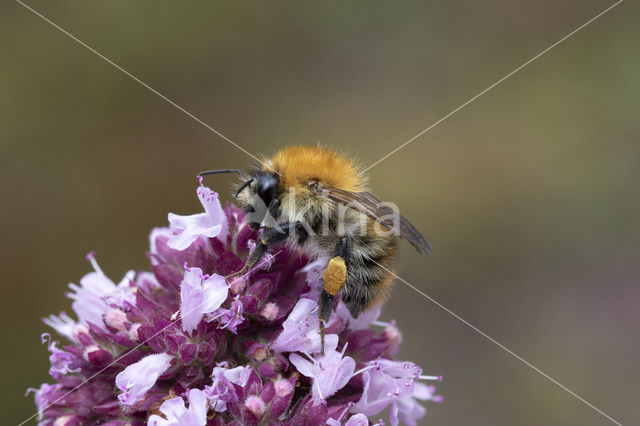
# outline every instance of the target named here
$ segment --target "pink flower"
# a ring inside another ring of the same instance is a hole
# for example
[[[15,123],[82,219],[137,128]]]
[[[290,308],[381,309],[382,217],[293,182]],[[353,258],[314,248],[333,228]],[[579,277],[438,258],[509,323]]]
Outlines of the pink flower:
[[[369,419],[363,414],[359,413],[352,416],[344,424],[344,426],[369,426]],[[343,424],[340,420],[336,420],[331,418],[325,423],[329,426],[342,426]],[[380,423],[376,423],[376,425],[380,425]]]
[[[228,286],[222,276],[215,274],[211,276],[203,275],[202,269],[195,267],[185,269],[184,276],[181,285],[181,300],[180,313],[182,321],[182,327],[184,331],[193,332],[198,326],[203,316],[212,312],[220,307],[227,297],[228,293]]]
[[[74,326],[75,327],[77,323],[64,312],[62,312],[58,315],[50,315],[42,320],[44,323],[54,329],[58,334],[67,338],[72,342],[76,341],[73,335]]]
[[[74,292],[67,295],[74,300],[72,307],[76,313],[81,323],[85,324],[90,323],[104,328],[103,316],[112,308],[108,302],[113,301],[116,303],[120,303],[126,300],[133,302],[134,294],[129,291],[129,284],[136,274],[132,271],[127,272],[118,285],[117,285],[103,273],[94,257],[94,253],[88,253],[87,258],[91,263],[95,271],[87,274],[80,280],[80,286],[72,283],[68,285]]]
[[[400,395],[393,401],[390,412],[390,420],[392,425],[398,425],[398,420],[409,426],[416,426],[416,420],[421,419],[426,413],[426,409],[415,399],[419,399],[424,401],[429,400],[436,402],[441,402],[442,398],[433,394],[435,390],[433,386],[428,386],[422,383],[416,382],[413,385],[413,393],[410,395]]]
[[[240,366],[230,369],[225,367],[225,363],[214,367],[212,375],[213,382],[211,386],[205,386],[205,393],[210,402],[212,407],[218,412],[224,412],[227,408],[227,403],[235,403],[239,400],[233,384],[243,387],[246,386],[252,371],[249,367]]]
[[[312,391],[312,396],[315,406],[328,398],[344,387],[353,375],[356,363],[353,359],[344,355],[346,348],[346,344],[341,353],[336,351],[337,340],[326,341],[325,354],[309,361],[298,354],[291,354],[289,358],[291,362],[301,374],[313,378]]]
[[[211,321],[217,319],[222,329],[226,328],[233,333],[237,335],[237,327],[245,321],[243,314],[243,305],[239,295],[237,295],[231,303],[230,309],[218,309],[217,313],[209,319]]]
[[[76,373],[81,371],[80,367],[84,364],[83,360],[71,353],[56,347],[57,342],[51,340],[51,336],[49,333],[45,333],[40,337],[43,343],[48,342],[48,349],[51,353],[50,358],[51,366],[49,372],[52,377],[58,379],[69,373]]]
[[[277,352],[289,352],[298,351],[309,354],[320,353],[321,345],[319,330],[319,322],[315,311],[317,308],[317,303],[312,300],[303,298],[298,301],[293,310],[283,324],[283,330],[271,346],[271,349]],[[325,343],[328,345],[330,341],[335,342],[334,349],[337,344],[337,335],[330,334],[325,336]]]
[[[374,324],[380,315],[381,311],[380,305],[375,306],[362,312],[357,319],[353,318],[344,302],[340,301],[336,309],[337,314],[346,322],[349,329],[354,330],[361,330],[368,329],[373,322]]]
[[[183,216],[169,213],[168,218],[170,224],[170,228],[173,233],[167,244],[171,248],[177,250],[186,250],[198,237],[206,237],[210,238],[217,237],[221,240],[224,240],[228,234],[227,220],[218,198],[218,194],[206,187],[200,186],[197,190],[198,196],[206,212],[187,216]]]
[[[416,383],[416,379],[431,380],[441,380],[441,377],[421,376],[422,369],[411,362],[406,362],[381,359],[370,362],[363,374],[364,387],[361,399],[351,408],[352,412],[373,416],[384,410],[387,406],[391,405],[390,421],[393,426],[397,426],[400,420],[409,425],[415,425],[417,420],[427,412],[414,398],[423,399],[435,399],[432,394],[433,390],[422,383]]]
[[[149,416],[147,426],[205,426],[207,422],[207,399],[205,394],[202,390],[196,389],[191,389],[188,394],[189,407],[186,409],[183,397],[177,397],[164,401],[159,408],[166,418],[156,415]]]
[[[28,388],[27,393],[35,392],[35,403],[38,410],[38,420],[41,421],[44,419],[43,411],[47,409],[52,402],[64,396],[66,391],[64,386],[60,384],[51,385],[47,383],[43,383],[39,389],[32,388]]]
[[[122,392],[118,397],[121,403],[127,405],[133,405],[139,400],[143,398],[148,390],[154,385],[159,376],[165,372],[169,367],[173,357],[165,353],[159,353],[146,356],[139,361],[129,366],[116,376],[115,382],[117,386]]]

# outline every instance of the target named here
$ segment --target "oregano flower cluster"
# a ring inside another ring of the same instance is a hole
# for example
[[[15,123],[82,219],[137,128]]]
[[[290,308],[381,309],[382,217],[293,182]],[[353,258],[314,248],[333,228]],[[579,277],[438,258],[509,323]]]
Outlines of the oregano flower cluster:
[[[385,424],[379,417],[388,408],[390,425],[413,425],[425,415],[424,401],[440,402],[434,387],[425,383],[442,377],[425,376],[415,363],[393,359],[403,338],[394,322],[379,322],[380,308],[369,309],[354,319],[341,301],[336,304],[326,328],[325,353],[321,355],[317,305],[325,260],[311,261],[289,247],[276,247],[245,275],[224,279],[242,268],[259,234],[247,225],[244,212],[231,204],[222,209],[217,194],[201,184],[196,190],[205,212],[187,216],[169,214],[169,227],[153,229],[150,235],[150,271],[129,272],[116,284],[100,268],[92,252],[87,257],[94,270],[69,287],[74,317],[63,313],[43,319],[57,334],[56,338],[45,332],[41,339],[48,345],[52,383],[44,383],[34,391],[40,425],[184,425],[188,426],[281,424],[290,425],[352,425]]]

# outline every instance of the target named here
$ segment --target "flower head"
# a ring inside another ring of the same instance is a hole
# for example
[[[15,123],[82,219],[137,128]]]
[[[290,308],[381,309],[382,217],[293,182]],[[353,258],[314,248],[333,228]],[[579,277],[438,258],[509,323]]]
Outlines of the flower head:
[[[150,272],[129,273],[117,284],[106,276],[91,253],[88,257],[94,270],[69,287],[74,315],[52,315],[44,320],[66,343],[57,342],[46,332],[42,337],[49,351],[51,383],[33,390],[41,425],[74,424],[140,424],[161,425],[298,424],[363,425],[388,407],[392,423],[414,424],[424,414],[423,401],[440,401],[433,387],[422,383],[421,369],[412,363],[392,360],[402,339],[394,322],[379,322],[379,307],[363,312],[356,320],[339,301],[326,326],[325,353],[321,356],[317,301],[322,285],[323,260],[311,261],[289,247],[279,247],[245,275],[226,281],[224,277],[241,270],[259,234],[246,224],[244,212],[231,205],[222,210],[216,193],[201,185],[197,194],[206,212],[190,216],[170,215],[170,227],[153,229],[150,238]]]

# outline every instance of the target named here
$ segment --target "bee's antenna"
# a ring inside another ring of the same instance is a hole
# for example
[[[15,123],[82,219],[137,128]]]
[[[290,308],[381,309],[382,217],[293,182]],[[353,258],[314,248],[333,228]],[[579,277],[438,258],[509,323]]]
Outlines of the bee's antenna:
[[[241,175],[242,171],[238,169],[217,169],[219,170],[215,170],[203,171],[199,173],[198,172],[198,176],[201,176],[213,174],[232,173],[237,173]]]
[[[240,193],[249,185],[253,182],[254,179],[252,178],[242,184],[237,190],[234,195],[235,197],[236,199]]]

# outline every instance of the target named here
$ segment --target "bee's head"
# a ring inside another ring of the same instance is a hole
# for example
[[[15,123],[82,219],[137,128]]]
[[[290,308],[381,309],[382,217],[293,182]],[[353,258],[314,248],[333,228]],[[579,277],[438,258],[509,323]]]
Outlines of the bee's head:
[[[269,171],[259,170],[255,170],[246,175],[241,175],[242,180],[235,192],[235,197],[248,214],[247,220],[253,228],[257,228],[262,222],[268,211],[274,218],[278,216],[279,198],[279,176],[275,173]]]
[[[202,172],[198,176],[223,173],[238,173],[240,181],[235,190],[235,196],[241,206],[248,214],[247,221],[252,227],[257,228],[262,222],[268,210],[275,219],[278,215],[279,199],[279,187],[280,181],[277,172],[271,170],[259,169],[255,169],[247,173],[237,169],[222,169]]]

